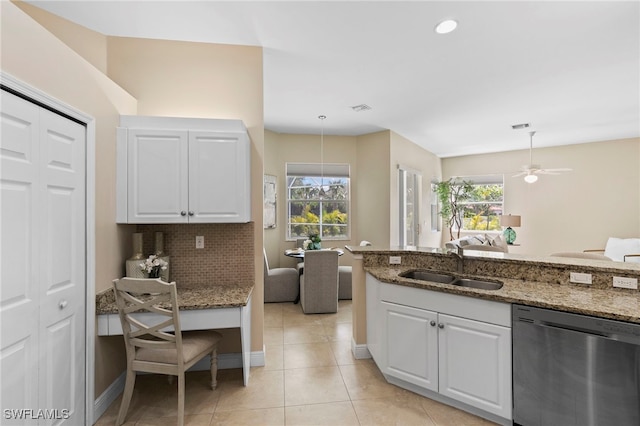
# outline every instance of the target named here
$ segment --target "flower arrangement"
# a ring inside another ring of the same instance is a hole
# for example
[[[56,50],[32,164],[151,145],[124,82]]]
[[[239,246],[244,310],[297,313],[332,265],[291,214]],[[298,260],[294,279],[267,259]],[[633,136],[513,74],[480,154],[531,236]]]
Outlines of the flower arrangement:
[[[150,255],[144,262],[139,264],[142,271],[147,273],[149,278],[159,278],[162,271],[167,269],[168,263],[156,255]]]
[[[319,235],[317,234],[310,234],[308,239],[304,241],[303,245],[303,249],[306,250],[317,250],[321,249],[321,239]]]

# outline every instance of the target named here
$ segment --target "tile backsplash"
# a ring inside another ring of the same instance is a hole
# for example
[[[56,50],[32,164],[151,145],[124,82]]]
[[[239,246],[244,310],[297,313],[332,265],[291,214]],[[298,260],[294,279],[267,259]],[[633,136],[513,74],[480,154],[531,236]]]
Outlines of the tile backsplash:
[[[184,287],[204,285],[228,285],[232,284],[253,285],[255,280],[254,261],[254,222],[238,224],[159,224],[137,225],[136,232],[143,232],[143,254],[147,256],[155,251],[155,232],[164,232],[164,251],[170,258],[170,280],[176,282],[177,287]],[[204,249],[196,249],[196,236],[204,236]]]

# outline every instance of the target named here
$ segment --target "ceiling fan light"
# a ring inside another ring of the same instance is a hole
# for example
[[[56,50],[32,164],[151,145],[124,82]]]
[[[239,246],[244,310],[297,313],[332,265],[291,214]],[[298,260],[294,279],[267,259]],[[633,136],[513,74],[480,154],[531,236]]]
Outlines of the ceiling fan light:
[[[434,29],[436,33],[441,34],[447,34],[455,30],[458,24],[457,21],[450,19],[440,22]]]
[[[533,183],[537,181],[538,180],[538,176],[534,174],[529,174],[524,177],[525,182],[529,183]]]

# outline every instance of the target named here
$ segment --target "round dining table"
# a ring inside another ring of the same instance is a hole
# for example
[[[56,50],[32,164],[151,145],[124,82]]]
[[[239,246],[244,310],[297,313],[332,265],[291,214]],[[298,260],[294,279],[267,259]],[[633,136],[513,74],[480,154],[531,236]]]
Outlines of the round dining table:
[[[289,257],[291,257],[299,259],[304,259],[304,255],[305,251],[301,248],[296,248],[298,249],[289,249],[285,250],[284,254]],[[337,251],[339,256],[341,256],[345,253],[342,249],[336,248],[329,248],[320,250],[332,250]]]

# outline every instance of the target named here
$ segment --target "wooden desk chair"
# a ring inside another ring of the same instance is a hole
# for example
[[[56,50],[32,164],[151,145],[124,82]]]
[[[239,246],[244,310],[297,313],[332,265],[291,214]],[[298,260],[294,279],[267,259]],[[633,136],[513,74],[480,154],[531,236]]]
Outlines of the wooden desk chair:
[[[181,332],[178,307],[176,286],[175,282],[167,283],[157,279],[122,278],[113,282],[116,301],[123,330],[127,359],[126,383],[121,405],[116,424],[118,426],[123,423],[130,404],[137,371],[178,376],[178,425],[182,426],[184,422],[185,371],[207,355],[211,355],[211,388],[215,389],[217,385],[217,344],[222,336],[214,331]],[[153,313],[143,318],[136,315],[145,312]]]

